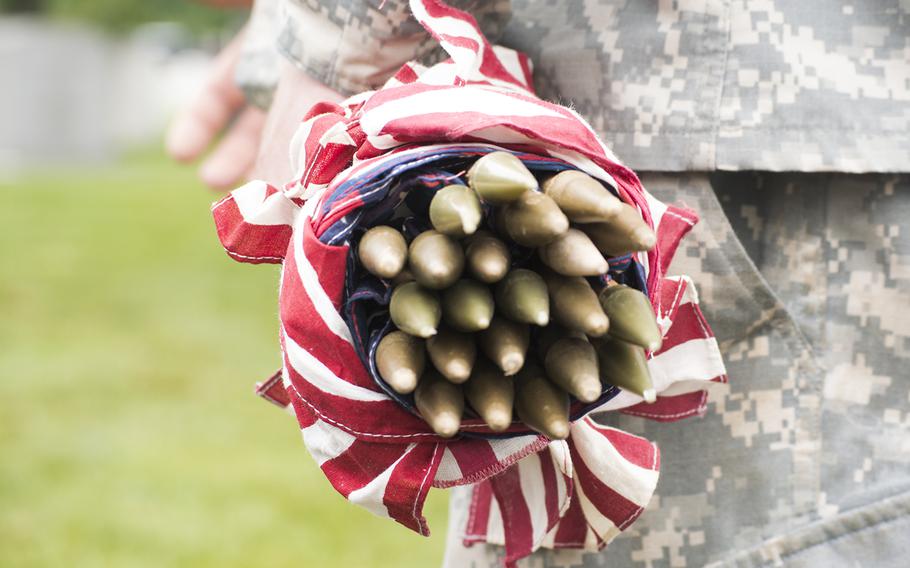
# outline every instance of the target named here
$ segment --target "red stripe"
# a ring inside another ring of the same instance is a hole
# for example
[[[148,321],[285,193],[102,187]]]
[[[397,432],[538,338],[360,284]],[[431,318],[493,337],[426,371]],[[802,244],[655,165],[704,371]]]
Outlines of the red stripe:
[[[433,28],[433,22],[421,22],[428,31],[440,42],[446,41],[456,46],[470,49],[481,57],[480,72],[485,76],[523,86],[520,81],[506,70],[481,31],[474,17],[468,13],[433,1],[423,3],[428,15],[432,18],[453,18],[461,20],[472,26],[479,41],[465,36],[451,36],[447,34],[439,34]]]
[[[559,117],[536,115],[528,117],[516,115],[490,115],[479,109],[454,112],[439,111],[416,116],[404,117],[392,120],[386,123],[378,134],[393,136],[398,143],[462,141],[476,132],[495,127],[509,129],[524,134],[534,140],[539,140],[545,143],[551,143],[554,137],[569,129],[573,121],[565,117]],[[584,143],[583,139],[576,137],[580,143]]]
[[[616,429],[598,425],[591,418],[585,417],[587,421],[595,431],[604,436],[625,460],[645,469],[657,469],[654,464],[658,461],[659,452],[655,445],[646,439]]]
[[[415,446],[395,467],[388,482],[383,501],[391,518],[424,536],[430,536],[430,531],[422,512],[424,503],[441,461],[443,444],[422,443]]]
[[[473,480],[480,472],[487,473],[484,477],[489,475],[488,470],[498,465],[498,460],[488,441],[476,439],[465,439],[451,442],[447,445],[462,473],[462,479]]]
[[[700,390],[679,395],[669,396],[658,396],[654,404],[642,403],[622,409],[622,413],[651,419],[660,422],[672,422],[695,416],[700,416],[705,412],[707,401],[707,391]],[[712,382],[726,382],[726,377],[716,377]]]
[[[674,311],[678,306],[687,286],[687,282],[679,278],[664,278],[659,302],[652,302],[655,307],[655,312],[660,311],[660,317],[672,320],[675,315]]]
[[[316,270],[320,286],[323,288],[337,310],[340,310],[343,294],[346,265],[349,247],[345,245],[339,246],[328,245],[321,242],[314,235],[311,223],[305,221],[302,225],[303,232],[302,243],[303,251],[310,263]],[[297,275],[296,269],[293,274]]]
[[[568,439],[569,444],[573,459],[573,465],[576,473],[575,478],[577,483],[580,483],[586,496],[601,514],[612,521],[616,526],[621,528],[639,515],[642,508],[619,493],[599,479],[587,466],[575,446],[571,438]]]
[[[367,485],[391,466],[405,453],[407,446],[403,444],[394,444],[370,442],[359,440],[355,440],[350,447],[337,457],[323,463],[320,467],[337,491],[347,498],[350,493]]]
[[[540,462],[541,471],[544,487],[544,494],[545,506],[547,514],[547,532],[555,526],[559,519],[560,506],[559,501],[557,477],[557,472],[551,453],[548,448],[537,454]]]
[[[307,157],[309,165],[304,180],[304,185],[316,184],[327,185],[333,180],[335,176],[349,165],[357,148],[345,141],[345,143],[329,142],[321,146],[311,162],[309,154]]]
[[[486,541],[493,495],[491,482],[487,479],[475,484],[472,494],[471,504],[468,511],[468,519],[463,543],[467,546],[475,542],[482,541]]]
[[[213,206],[212,211],[218,236],[227,253],[233,258],[241,262],[257,264],[262,263],[281,263],[285,255],[292,233],[292,228],[288,225],[259,225],[246,222],[233,196],[229,195]]]
[[[310,171],[315,161],[320,155],[321,140],[324,134],[338,123],[344,121],[344,115],[334,112],[312,117],[309,134],[304,143],[306,154],[306,176],[310,176]]]
[[[453,46],[471,50],[478,54],[480,50],[480,46],[477,40],[464,36],[454,36],[447,34],[438,34],[437,37],[441,42],[445,42],[450,44]]]
[[[288,406],[291,402],[290,397],[283,385],[280,369],[265,381],[256,385],[255,393],[266,400],[283,408]]]
[[[312,425],[316,422],[317,418],[313,411],[301,401],[296,398],[291,398],[291,403],[296,415],[299,426],[300,425],[301,429],[306,428]]]
[[[504,90],[482,82],[478,82],[468,87],[447,85],[432,85],[421,83],[415,83],[392,87],[378,91],[363,105],[363,114],[365,115],[375,111],[384,104],[391,102],[399,102],[413,96],[435,91],[445,91],[448,96],[460,99],[474,93],[483,91],[486,97],[494,96],[509,100],[519,100],[525,103],[541,108],[543,114],[551,115],[555,114],[572,122],[570,137],[574,139],[590,139],[596,145],[592,147],[596,154],[603,156],[602,150],[591,131],[583,126],[575,115],[564,107],[543,100],[526,91],[520,91]],[[429,115],[429,113],[411,115],[418,120]],[[533,123],[539,118],[523,116],[523,118]],[[496,115],[487,115],[496,119]]]
[[[572,499],[569,507],[560,522],[554,538],[554,547],[559,548],[578,548],[583,546],[588,529],[588,525],[578,499]]]
[[[441,18],[450,17],[466,21],[477,28],[477,23],[473,16],[466,12],[457,9],[445,3],[438,0],[423,0],[422,4],[431,18]],[[427,28],[432,34],[433,29]]]
[[[299,278],[293,253],[286,262],[279,303],[281,320],[288,336],[338,377],[351,384],[376,392],[381,391],[364,367],[351,344],[337,336],[327,327],[310,300]],[[295,396],[303,397],[322,418],[355,435],[391,436],[403,442],[409,441],[414,434],[424,439],[436,437],[422,419],[408,412],[392,399],[380,401],[356,401],[324,392],[310,383],[290,362],[285,351],[285,363]],[[343,268],[329,262],[341,263],[344,257],[338,254],[341,247],[328,247],[320,244],[315,248],[326,253],[321,262],[313,264],[319,267],[321,279],[329,279],[333,271],[339,278],[343,273]],[[340,286],[335,286],[335,296],[329,298],[337,305],[341,293]],[[334,288],[326,283],[328,290]]]
[[[679,306],[672,324],[665,336],[661,349],[656,355],[668,351],[673,348],[684,344],[688,341],[713,337],[709,329],[701,319],[699,307],[689,301]]]
[[[380,441],[402,443],[417,441],[440,441],[421,418],[408,412],[392,399],[382,401],[368,402],[355,401],[323,392],[309,383],[288,364],[287,372],[293,388],[291,392],[293,399],[302,401],[322,419],[342,430],[356,436]]]
[[[294,254],[290,254],[285,263],[279,301],[280,319],[289,337],[338,376],[350,383],[377,392],[381,391],[363,365],[352,345],[338,336],[328,328],[309,297],[302,283]],[[328,250],[323,244],[318,248],[326,254],[306,254],[318,272],[320,284],[326,291],[333,305],[337,307],[341,300],[345,258],[337,251]],[[304,237],[304,249],[313,248]]]
[[[502,63],[489,43],[484,40],[481,64],[479,70],[484,76],[498,80],[511,83],[523,89],[527,89],[527,84],[519,78],[512,75]]]
[[[698,221],[698,215],[692,210],[673,206],[669,206],[661,218],[657,228],[658,246],[662,253],[662,259],[660,269],[662,273],[666,272],[681,240],[693,227]]]
[[[303,119],[303,123],[315,117],[326,114],[335,114],[343,117],[345,113],[344,107],[336,103],[324,101],[321,101],[316,103],[308,110]]]
[[[418,80],[418,76],[416,72],[410,64],[406,62],[399,70],[395,75],[394,79],[402,83],[407,84],[412,83]]]
[[[521,88],[525,88],[525,84],[511,74],[504,66],[496,55],[489,43],[485,42],[481,45],[475,40],[471,38],[463,36],[453,36],[446,34],[439,34],[439,39],[456,47],[468,49],[476,53],[483,52],[480,56],[481,60],[478,71],[484,76],[487,81],[490,79],[511,83]]]
[[[508,566],[518,559],[528,555],[532,551],[533,539],[531,520],[528,506],[521,488],[520,477],[517,465],[509,468],[500,474],[491,478],[492,487],[502,516],[505,539],[506,562]]]

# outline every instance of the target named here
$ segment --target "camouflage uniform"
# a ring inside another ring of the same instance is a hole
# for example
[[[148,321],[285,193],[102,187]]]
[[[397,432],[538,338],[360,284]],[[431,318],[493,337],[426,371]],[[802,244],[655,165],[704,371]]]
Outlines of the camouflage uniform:
[[[659,442],[662,450],[662,479],[647,512],[602,553],[540,552],[523,562],[526,567],[823,565],[904,566],[910,539],[910,175],[910,99],[910,4],[905,0],[859,1],[851,4],[821,0],[684,0],[653,2],[620,0],[451,2],[476,11],[487,32],[504,44],[528,52],[535,61],[537,87],[543,96],[571,104],[587,117],[624,161],[641,172],[644,185],[665,202],[682,202],[698,210],[703,219],[678,254],[670,273],[689,273],[699,286],[703,307],[724,350],[731,383],[714,392],[706,417],[668,425],[611,413],[598,418]],[[407,58],[436,56],[424,33],[407,16],[406,1],[284,0],[278,48],[305,71],[345,92],[374,87]],[[494,547],[462,548],[458,532],[466,513],[464,490],[453,490],[447,567],[493,566],[502,552]]]
[[[782,562],[788,566],[905,566],[910,524],[910,278],[910,176],[740,172],[716,174],[644,174],[643,183],[660,198],[682,201],[697,209],[704,217],[677,256],[671,273],[688,273],[697,282],[706,315],[721,342],[731,383],[713,395],[706,416],[667,425],[612,413],[599,419],[657,441],[662,451],[662,476],[655,498],[636,523],[600,554],[539,552],[525,567],[603,566],[761,566]],[[449,567],[492,566],[497,550],[462,549],[452,537]],[[451,527],[464,515],[463,492],[453,494]]]

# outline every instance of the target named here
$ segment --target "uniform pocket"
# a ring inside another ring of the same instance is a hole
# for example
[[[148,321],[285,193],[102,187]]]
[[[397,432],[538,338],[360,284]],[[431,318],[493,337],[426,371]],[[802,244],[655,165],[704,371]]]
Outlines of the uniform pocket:
[[[910,493],[904,493],[860,508],[854,509],[829,519],[813,523],[795,532],[767,541],[759,547],[734,558],[724,565],[749,567],[786,566],[793,568],[812,568],[820,566],[873,566],[877,568],[899,568],[907,565],[907,553],[910,548]]]
[[[715,387],[705,416],[674,425],[650,423],[640,418],[610,416],[610,423],[657,441],[662,451],[662,480],[648,510],[631,529],[631,540],[620,539],[610,546],[614,553],[627,547],[629,552],[663,550],[667,559],[684,558],[688,565],[704,565],[730,556],[733,551],[752,549],[772,537],[808,524],[817,508],[820,484],[820,396],[823,374],[809,344],[794,319],[755,266],[724,214],[708,174],[644,174],[641,181],[659,200],[696,209],[702,220],[682,243],[668,273],[690,275],[700,294],[701,306],[720,343],[729,376],[729,385]]]

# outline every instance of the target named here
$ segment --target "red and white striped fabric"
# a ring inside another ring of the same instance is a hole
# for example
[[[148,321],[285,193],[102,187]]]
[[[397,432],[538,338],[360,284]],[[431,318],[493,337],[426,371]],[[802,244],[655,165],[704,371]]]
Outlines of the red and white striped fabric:
[[[355,352],[351,331],[340,313],[349,246],[326,245],[318,237],[364,202],[357,190],[339,195],[335,190],[389,161],[429,149],[450,147],[505,148],[557,158],[603,181],[637,209],[658,234],[658,247],[636,259],[646,270],[648,290],[664,336],[664,346],[648,361],[660,397],[648,406],[626,391],[596,410],[618,410],[659,420],[673,420],[704,411],[706,383],[726,380],[717,344],[700,311],[694,287],[688,278],[664,276],[677,244],[697,220],[693,212],[660,204],[642,188],[635,174],[619,162],[584,121],[569,109],[538,99],[533,93],[529,62],[523,54],[488,44],[472,17],[437,0],[411,0],[414,14],[451,55],[451,60],[430,68],[408,63],[383,89],[354,96],[340,104],[317,104],[304,119],[290,147],[295,177],[281,189],[259,181],[244,185],[213,206],[217,232],[229,255],[242,262],[283,264],[279,300],[283,371],[257,388],[260,395],[295,412],[306,446],[336,490],[349,500],[425,535],[430,533],[421,510],[429,488],[476,484],[469,519],[468,542],[483,541],[505,545],[508,564],[542,546],[599,549],[637,518],[656,488],[660,455],[654,444],[619,430],[599,426],[587,416],[573,423],[568,441],[551,441],[516,423],[509,438],[482,437],[490,431],[478,420],[466,420],[461,431],[479,435],[444,440],[380,389]]]

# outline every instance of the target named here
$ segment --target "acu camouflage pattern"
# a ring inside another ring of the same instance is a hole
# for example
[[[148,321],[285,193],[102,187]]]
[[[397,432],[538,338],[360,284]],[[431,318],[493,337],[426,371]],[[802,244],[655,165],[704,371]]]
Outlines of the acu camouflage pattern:
[[[729,172],[643,175],[644,186],[665,202],[684,202],[703,217],[677,257],[671,273],[690,273],[700,289],[702,305],[724,351],[731,384],[717,387],[705,417],[670,425],[613,413],[598,418],[660,443],[664,476],[648,509],[634,525],[601,553],[541,551],[522,563],[527,567],[825,566],[905,566],[910,548],[910,176]],[[910,155],[910,4],[907,0],[840,2],[829,0],[572,0],[464,0],[450,3],[474,12],[492,39],[530,54],[536,63],[536,84],[542,96],[573,105],[632,168],[651,171],[778,170],[859,172],[907,172]],[[440,56],[409,13],[404,0],[281,0],[278,49],[313,76],[348,94],[380,85],[405,60]],[[448,567],[457,568],[499,566],[499,547],[459,546],[468,504],[465,488],[452,489]]]
[[[245,27],[241,54],[235,69],[235,82],[241,88],[248,103],[263,110],[270,107],[279,78],[281,59],[275,39],[279,23],[278,16],[278,0],[257,0],[254,4],[248,21]]]
[[[726,566],[905,566],[910,535],[910,176],[746,173],[643,175],[643,183],[662,200],[685,202],[704,216],[678,254],[671,272],[687,272],[698,283],[702,304],[723,349],[731,384],[716,387],[705,417],[666,425],[612,413],[597,418],[659,442],[663,471],[656,495],[636,524],[598,554],[567,551],[537,553],[524,567]],[[456,535],[450,535],[447,567],[495,567],[500,551],[493,547],[460,548]],[[452,495],[450,529],[464,521],[464,491]]]
[[[411,15],[407,0],[279,0],[281,26],[278,37],[278,49],[302,70],[340,92],[350,95],[379,87],[407,61],[417,60],[428,64],[438,62],[444,55],[438,44]],[[480,22],[487,37],[493,39],[499,36],[509,17],[509,0],[450,0],[449,5],[470,12]]]
[[[535,82],[540,96],[575,106],[630,168],[653,171],[738,170],[877,172],[906,172],[910,148],[910,0],[859,0],[852,2],[829,0],[569,0],[454,0],[449,3],[474,13],[490,38],[529,54],[535,65]],[[440,53],[410,14],[405,0],[280,0],[283,25],[278,39],[279,49],[308,73],[347,94],[378,87],[408,59],[436,60]]]

